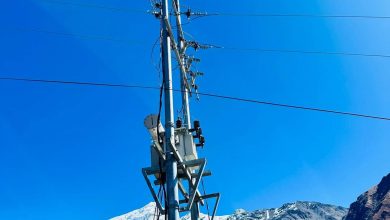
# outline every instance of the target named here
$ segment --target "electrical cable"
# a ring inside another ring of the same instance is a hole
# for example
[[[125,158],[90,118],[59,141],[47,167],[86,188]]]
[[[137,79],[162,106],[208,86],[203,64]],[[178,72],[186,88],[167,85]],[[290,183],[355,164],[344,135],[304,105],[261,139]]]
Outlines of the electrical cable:
[[[340,111],[318,108],[310,107],[295,105],[286,104],[264,101],[252,99],[242,98],[233,96],[221,95],[212,93],[201,92],[197,93],[202,96],[218,98],[221,99],[238,101],[256,104],[267,105],[278,107],[311,111],[341,115],[345,115],[355,117],[379,120],[390,121],[390,117],[386,117],[364,114],[355,113],[351,112]],[[52,80],[34,79],[26,78],[4,77],[0,77],[0,80],[18,81],[47,83],[64,84],[84,85],[91,86],[114,87],[145,89],[159,90],[161,91],[167,89],[161,89],[161,87],[151,86],[134,85],[124,84],[99,83],[91,82],[80,82],[72,81]],[[172,91],[177,92],[183,92],[179,89],[172,89]]]
[[[361,15],[328,15],[308,14],[277,14],[257,13],[220,13],[217,12],[213,13],[208,13],[208,16],[222,16],[243,17],[296,17],[317,18],[339,18],[358,19],[390,19],[390,16],[381,16]]]
[[[119,43],[132,44],[141,44],[145,42],[139,40],[135,40],[119,39],[108,36],[98,35],[89,35],[73,33],[62,32],[46,30],[35,28],[22,28],[8,27],[3,28],[6,29],[10,31],[27,32],[32,32],[48,34],[54,35],[58,35],[68,37],[73,37],[88,40],[97,40],[110,41]]]
[[[203,44],[211,48],[218,49],[222,49],[234,51],[246,51],[261,52],[284,53],[308,54],[325,55],[351,56],[369,57],[386,58],[390,58],[390,55],[384,54],[357,53],[345,52],[338,52],[316,51],[299,50],[277,49],[256,48],[234,47],[223,46],[216,44]],[[30,32],[34,32],[50,34],[66,36],[70,37],[74,37],[86,40],[98,40],[109,41],[127,44],[137,45],[141,45],[143,42],[139,40],[130,40],[118,39],[107,36],[99,35],[88,35],[72,33],[61,32],[45,30],[40,29],[28,28],[7,28],[8,30],[17,31]]]
[[[332,52],[316,51],[296,50],[273,49],[257,48],[250,48],[230,47],[218,46],[210,45],[214,47],[211,48],[221,49],[232,50],[241,51],[245,51],[266,52],[287,53],[313,54],[324,55],[333,55],[354,56],[371,57],[390,58],[390,55],[380,54],[372,54],[358,53],[338,52]]]
[[[162,57],[161,54],[161,50],[160,48],[159,55],[159,64],[157,65],[154,61],[154,50],[156,46],[158,43],[159,41],[161,45],[161,42],[162,36],[160,31],[160,34],[158,38],[156,40],[152,47],[151,53],[150,56],[151,62],[155,68],[158,73],[158,77],[161,78],[161,61]]]
[[[210,218],[210,213],[209,209],[208,200],[207,199],[205,200],[206,206],[206,207],[208,215],[208,220],[212,220]],[[201,179],[201,182],[203,190],[203,194],[206,195],[206,192],[203,179]]]
[[[35,82],[48,83],[63,84],[82,85],[93,86],[112,87],[132,88],[147,89],[159,90],[160,89],[159,87],[151,86],[134,85],[120,84],[101,83],[93,82],[87,82],[73,81],[53,80],[34,79],[28,78],[23,78],[5,77],[0,77],[0,80],[9,80],[16,81]]]
[[[55,0],[39,0],[39,1],[57,4],[74,6],[81,7],[89,8],[102,9],[113,11],[121,12],[126,13],[132,13],[149,14],[149,12],[148,11],[133,9],[128,8],[116,7],[102,5],[86,3],[81,3],[65,1]]]
[[[159,219],[159,214],[160,216],[159,207],[158,209],[157,205],[156,203],[153,217],[153,220],[160,220]],[[159,190],[157,196],[157,198],[159,198],[161,193],[162,187],[160,184]],[[157,219],[156,218],[157,216]]]
[[[390,16],[386,16],[364,15],[329,15],[307,14],[280,14],[258,13],[240,13],[218,12],[214,12],[208,13],[198,17],[213,16],[221,16],[244,17],[295,17],[318,18],[334,18],[355,19],[390,19]],[[39,1],[57,4],[67,5],[71,5],[81,7],[103,9],[114,11],[129,13],[137,13],[150,14],[150,12],[142,10],[126,8],[122,7],[115,7],[103,5],[94,4],[86,3],[82,3],[66,1],[56,0],[39,0]]]
[[[161,159],[159,156],[159,163],[160,179],[160,188],[162,185],[163,191],[164,200],[165,214],[164,212],[165,216],[165,220],[167,220],[167,213],[169,205],[168,207],[167,203],[168,203],[166,190],[165,187],[164,179],[165,175],[163,175],[163,172]],[[159,121],[157,125],[158,127],[159,125]]]

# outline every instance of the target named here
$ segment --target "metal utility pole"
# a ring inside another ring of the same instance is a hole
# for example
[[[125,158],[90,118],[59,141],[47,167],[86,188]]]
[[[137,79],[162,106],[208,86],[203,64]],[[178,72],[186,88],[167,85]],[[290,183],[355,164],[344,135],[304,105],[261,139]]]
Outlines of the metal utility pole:
[[[197,147],[204,147],[205,141],[199,120],[193,121],[193,126],[191,126],[189,103],[189,95],[194,89],[197,94],[197,87],[195,79],[203,73],[190,71],[192,62],[199,62],[200,60],[186,55],[186,49],[191,48],[195,51],[202,47],[199,43],[185,40],[181,22],[181,15],[185,14],[189,20],[193,14],[202,15],[199,13],[193,13],[189,8],[184,14],[180,10],[180,4],[179,0],[161,0],[159,1],[151,1],[153,9],[152,13],[161,23],[161,47],[162,69],[163,75],[165,123],[164,128],[160,122],[160,113],[148,115],[145,119],[144,123],[152,137],[151,152],[151,167],[143,168],[142,173],[144,177],[158,209],[168,217],[168,220],[180,220],[179,212],[191,212],[191,220],[199,220],[199,205],[208,205],[207,199],[215,199],[215,203],[211,219],[213,220],[219,203],[220,193],[203,194],[198,190],[203,177],[211,176],[211,171],[205,169],[207,161],[206,158],[198,158]],[[181,110],[183,114],[183,121],[179,118],[175,122],[174,115],[173,90],[172,82],[172,51],[174,52],[180,71],[180,84],[182,104]],[[172,13],[176,19],[176,26],[172,29],[169,17]],[[174,14],[169,9],[169,2],[173,4]],[[161,194],[161,189],[166,187],[166,193]],[[175,27],[177,30],[176,36],[172,31]],[[155,180],[151,181],[151,175]],[[160,189],[156,190],[157,185]]]
[[[189,99],[188,90],[184,82],[185,82],[186,77],[185,79],[186,72],[180,71],[180,76],[181,84],[180,84],[182,100],[182,106],[184,125],[188,128],[186,129],[191,129],[191,121],[190,116]],[[181,51],[184,55],[185,49],[184,34],[182,29],[181,22],[181,18],[180,1],[178,0],[174,0],[174,4],[176,16],[177,36],[177,40],[180,53]],[[181,57],[181,62],[185,63],[184,62],[184,57]]]
[[[190,107],[189,106],[189,96],[187,87],[185,83],[185,79],[186,72],[180,71],[180,84],[182,101],[182,105],[183,119],[184,125],[187,129],[191,129]],[[178,46],[179,51],[184,55],[186,47],[185,49],[184,35],[181,24],[181,17],[180,0],[173,0],[174,4],[176,17],[177,37]],[[199,218],[199,206],[198,202],[195,202],[190,211],[191,211],[191,220],[198,220]],[[181,63],[185,61],[184,57],[181,57]],[[195,183],[195,181],[191,180],[193,183]],[[189,190],[192,191],[191,187]],[[196,192],[192,192],[190,193],[194,193]]]
[[[165,164],[166,172],[167,196],[168,204],[166,204],[168,217],[168,220],[179,220],[179,200],[178,187],[177,164],[172,151],[172,147],[170,145],[174,144],[174,119],[173,100],[172,75],[171,52],[171,40],[168,32],[168,28],[165,22],[162,22],[162,58],[164,85],[165,114],[165,150],[166,160]],[[162,0],[162,16],[164,20],[169,20],[169,9],[168,0]]]

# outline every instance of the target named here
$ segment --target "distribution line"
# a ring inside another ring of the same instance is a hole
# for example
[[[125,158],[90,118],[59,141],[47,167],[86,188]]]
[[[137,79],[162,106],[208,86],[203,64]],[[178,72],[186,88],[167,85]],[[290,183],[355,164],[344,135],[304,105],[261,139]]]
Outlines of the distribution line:
[[[328,15],[308,14],[278,14],[258,13],[220,13],[216,12],[214,13],[210,13],[207,15],[214,16],[223,16],[244,17],[295,17],[316,18],[343,18],[356,19],[354,18],[361,19],[390,19],[390,16],[381,16],[361,15]]]
[[[278,107],[303,110],[312,111],[342,115],[372,119],[390,121],[390,117],[386,117],[364,114],[355,113],[351,112],[338,111],[334,110],[317,108],[303,106],[284,104],[272,102],[263,101],[259,100],[242,98],[238,97],[223,95],[216,94],[212,93],[199,92],[198,95],[204,96],[230,100],[245,102],[264,105],[268,105]],[[147,86],[139,85],[121,84],[103,83],[89,82],[69,81],[57,80],[35,79],[27,78],[5,77],[0,77],[0,80],[20,81],[29,82],[45,83],[64,84],[82,85],[91,86],[114,87],[129,88],[142,89],[159,90],[162,88],[155,86]],[[172,89],[173,91],[178,92],[183,92],[179,89]]]
[[[244,17],[292,17],[315,18],[330,18],[353,19],[390,19],[390,16],[386,16],[364,15],[329,15],[307,14],[281,14],[259,13],[252,13],[220,12],[213,12],[203,15],[206,16],[221,16]],[[133,9],[121,7],[116,7],[87,3],[73,2],[69,1],[55,0],[38,0],[40,1],[52,3],[57,4],[68,5],[82,7],[90,8],[103,9],[113,11],[128,13],[135,13],[150,14],[150,12],[145,10]]]
[[[73,6],[82,7],[99,9],[103,9],[113,11],[128,13],[134,13],[145,14],[149,14],[149,12],[145,10],[140,10],[127,8],[119,7],[114,7],[110,6],[102,5],[87,3],[72,2],[68,1],[54,0],[39,0],[39,1],[51,3],[58,4]]]
[[[332,55],[353,56],[374,57],[386,58],[390,58],[390,55],[382,54],[372,54],[360,53],[340,52],[335,52],[317,51],[297,50],[274,49],[258,48],[250,48],[236,47],[232,47],[216,46],[213,48],[230,50],[243,51],[266,52],[285,53],[292,53],[309,54],[328,55]]]
[[[95,35],[72,33],[55,31],[47,30],[36,28],[29,28],[9,27],[4,27],[2,28],[9,31],[26,32],[32,32],[48,34],[53,35],[57,35],[67,37],[71,37],[83,39],[88,40],[97,40],[110,41],[119,43],[134,44],[140,44],[145,42],[138,40],[119,39],[108,36],[99,35]]]
[[[347,52],[338,52],[316,51],[298,50],[276,49],[256,48],[234,47],[222,46],[211,44],[205,44],[211,48],[228,50],[235,51],[244,51],[263,52],[286,53],[308,54],[327,55],[352,56],[370,57],[385,58],[390,58],[390,55],[384,54],[355,53]],[[82,39],[87,40],[95,40],[110,41],[119,43],[130,44],[134,45],[135,44],[142,44],[146,42],[139,40],[135,40],[119,39],[108,36],[100,35],[90,35],[74,33],[59,32],[55,31],[46,30],[35,28],[10,28],[6,27],[5,29],[11,31],[34,32],[47,34],[58,35],[68,37],[73,37]]]
[[[4,77],[0,77],[0,81],[1,80],[22,81],[27,82],[50,83],[59,84],[78,85],[94,86],[113,87],[130,88],[149,89],[157,90],[161,88],[158,87],[148,86],[137,85],[117,84],[106,83],[88,82],[73,81],[53,80],[38,79],[26,78]]]

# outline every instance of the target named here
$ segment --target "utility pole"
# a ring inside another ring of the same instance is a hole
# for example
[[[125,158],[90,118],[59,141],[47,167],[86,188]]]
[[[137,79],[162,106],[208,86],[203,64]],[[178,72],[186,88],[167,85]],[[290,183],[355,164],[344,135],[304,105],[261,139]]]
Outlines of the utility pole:
[[[173,98],[172,75],[171,52],[171,40],[168,32],[168,28],[166,22],[162,22],[162,64],[164,83],[165,116],[165,153],[166,159],[165,163],[166,173],[167,195],[168,204],[166,204],[168,217],[168,220],[179,220],[179,203],[178,186],[177,167],[177,163],[175,159],[170,145],[174,144],[174,121]],[[169,20],[169,9],[168,0],[162,0],[162,20]]]
[[[186,72],[180,71],[180,84],[182,101],[182,105],[183,119],[184,125],[187,129],[191,129],[191,121],[190,114],[189,99],[188,90],[185,83],[185,79]],[[175,9],[176,18],[177,36],[178,48],[181,53],[181,54],[185,54],[185,50],[184,33],[182,29],[181,22],[181,17],[180,0],[173,0]],[[198,220],[199,218],[199,206],[198,202],[195,202],[191,209],[191,220]],[[185,58],[181,56],[181,62],[185,63]],[[195,181],[189,179],[190,182],[191,180],[194,185]],[[189,190],[192,191],[191,187]]]
[[[184,82],[185,82],[185,76],[186,72],[180,71],[180,76],[181,84],[180,84],[182,100],[182,106],[184,125],[188,128],[186,129],[191,129],[191,121],[190,114],[189,101],[188,90]],[[185,49],[184,35],[181,24],[181,17],[180,0],[174,0],[175,11],[176,15],[177,39],[177,40],[180,52],[184,55],[186,47]],[[184,64],[184,57],[181,57],[181,60]]]
[[[192,15],[202,16],[202,13],[192,13],[189,7],[185,13],[181,13],[179,0],[157,0],[151,1],[153,9],[152,13],[161,23],[161,53],[163,80],[164,104],[164,127],[160,122],[160,111],[158,115],[154,114],[148,115],[145,119],[144,123],[152,137],[151,152],[151,167],[143,168],[142,173],[144,177],[158,209],[160,213],[166,214],[169,220],[180,220],[179,212],[191,212],[191,220],[199,220],[199,205],[209,208],[207,200],[215,198],[215,203],[211,220],[213,220],[219,203],[220,193],[203,194],[198,190],[203,177],[211,176],[211,171],[205,170],[207,159],[198,157],[197,148],[204,146],[205,141],[199,121],[193,121],[193,127],[191,121],[189,103],[189,97],[193,90],[198,94],[195,80],[197,76],[203,75],[203,73],[191,71],[191,63],[201,61],[186,55],[187,48],[193,48],[195,52],[199,49],[207,48],[194,41],[185,41],[184,34],[181,23],[181,15],[185,14],[189,20]],[[179,118],[175,122],[174,113],[173,90],[172,81],[172,52],[174,52],[180,71],[181,109],[183,116],[183,121]],[[172,28],[170,22],[169,16],[173,14],[176,19],[176,26]],[[173,6],[174,13],[168,9],[171,2]],[[172,31],[175,27],[177,30],[176,36]],[[162,101],[160,92],[160,110]],[[151,181],[150,176],[156,179]],[[157,185],[160,189],[156,190]]]

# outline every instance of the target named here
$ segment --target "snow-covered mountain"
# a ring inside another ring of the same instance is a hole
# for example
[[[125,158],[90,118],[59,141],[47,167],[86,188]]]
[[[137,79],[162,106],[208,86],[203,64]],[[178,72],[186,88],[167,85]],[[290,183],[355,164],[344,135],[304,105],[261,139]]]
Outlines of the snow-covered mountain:
[[[122,215],[109,219],[112,220],[157,220],[157,216],[155,203],[153,202],[152,202],[141,208]],[[215,220],[226,220],[230,216],[226,215],[228,216],[217,216],[213,219]],[[208,220],[208,216],[204,214],[200,213],[200,219]],[[182,220],[190,220],[190,217],[191,216],[187,215],[182,217]],[[165,216],[161,215],[159,220],[165,220]]]
[[[237,210],[233,215],[229,216],[228,220],[340,220],[348,213],[348,209],[338,206],[329,205],[316,202],[302,202],[298,201],[298,202],[284,204],[279,208],[266,209],[258,210],[252,212],[248,212],[244,210]]]
[[[348,213],[348,209],[342,207],[324,204],[316,202],[297,202],[293,203],[288,203],[281,206],[280,208],[264,209],[249,212],[242,209],[236,210],[232,215],[220,216],[216,216],[213,220],[340,220]],[[154,220],[155,212],[155,203],[153,202],[144,207],[111,219],[112,220]],[[199,219],[208,220],[208,216],[204,214],[201,214]],[[183,220],[188,220],[191,218],[187,215],[181,218]],[[160,216],[160,220],[164,220],[164,216]]]
[[[109,220],[154,220],[156,214],[155,213],[155,208],[156,206],[154,202],[152,202],[141,208],[122,215],[117,217],[112,218]],[[160,217],[161,220],[165,219],[162,217],[163,218]]]

